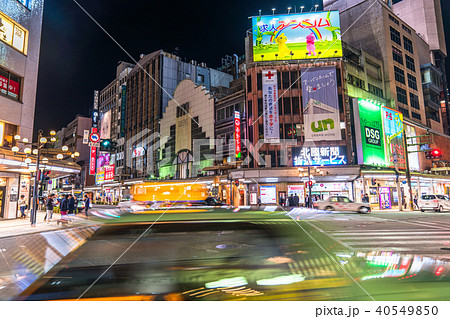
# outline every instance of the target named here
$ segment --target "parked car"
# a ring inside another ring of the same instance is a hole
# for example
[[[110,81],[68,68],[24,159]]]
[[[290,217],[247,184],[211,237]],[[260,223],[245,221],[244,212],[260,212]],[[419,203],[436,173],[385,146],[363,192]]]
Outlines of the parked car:
[[[426,194],[422,195],[418,202],[418,206],[423,213],[426,210],[433,210],[437,212],[442,212],[445,210],[450,210],[450,201],[448,196],[446,195],[429,194]]]
[[[347,197],[343,196],[330,196],[327,200],[323,201],[318,201],[313,203],[313,207],[317,209],[332,211],[354,211],[362,213],[367,213],[371,211],[370,205],[368,203],[364,203],[354,202]]]

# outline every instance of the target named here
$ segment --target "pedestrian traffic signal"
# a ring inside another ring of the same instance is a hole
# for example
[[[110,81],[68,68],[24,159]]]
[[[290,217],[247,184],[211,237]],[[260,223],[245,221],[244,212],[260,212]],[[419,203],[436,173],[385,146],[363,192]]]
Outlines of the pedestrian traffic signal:
[[[442,157],[442,152],[441,150],[436,148],[426,152],[426,158],[429,159],[441,159]]]

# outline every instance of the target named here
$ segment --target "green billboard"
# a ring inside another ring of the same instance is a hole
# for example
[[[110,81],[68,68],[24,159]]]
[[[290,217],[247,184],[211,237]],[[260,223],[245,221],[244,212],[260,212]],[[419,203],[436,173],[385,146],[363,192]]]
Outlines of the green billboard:
[[[378,166],[386,166],[385,147],[384,143],[383,128],[381,108],[381,104],[362,99],[358,99],[361,132],[361,136],[363,159],[363,164]]]

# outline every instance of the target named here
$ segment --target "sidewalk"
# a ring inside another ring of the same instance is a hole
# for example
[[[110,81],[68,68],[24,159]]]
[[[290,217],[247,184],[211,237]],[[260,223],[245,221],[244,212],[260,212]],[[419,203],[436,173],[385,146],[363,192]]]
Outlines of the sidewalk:
[[[95,223],[85,218],[84,214],[78,214],[74,217],[72,222],[69,223],[67,227],[59,226],[56,221],[61,218],[61,215],[54,213],[52,219],[52,221],[48,223],[44,222],[45,212],[38,212],[36,220],[36,226],[32,227],[30,221],[30,213],[28,213],[26,219],[14,219],[0,220],[0,238],[21,235],[36,233],[76,227],[86,225],[90,225]]]

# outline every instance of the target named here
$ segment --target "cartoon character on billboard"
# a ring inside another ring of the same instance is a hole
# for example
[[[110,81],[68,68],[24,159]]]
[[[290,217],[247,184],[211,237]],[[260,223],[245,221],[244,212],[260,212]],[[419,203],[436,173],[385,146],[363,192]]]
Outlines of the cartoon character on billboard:
[[[291,52],[288,48],[286,44],[287,40],[288,40],[286,36],[285,36],[283,32],[282,34],[275,38],[275,41],[278,45],[279,55],[280,57],[284,57],[289,56]]]
[[[309,55],[312,56],[316,56],[316,49],[315,44],[316,38],[314,34],[312,33],[306,37],[307,49]]]

